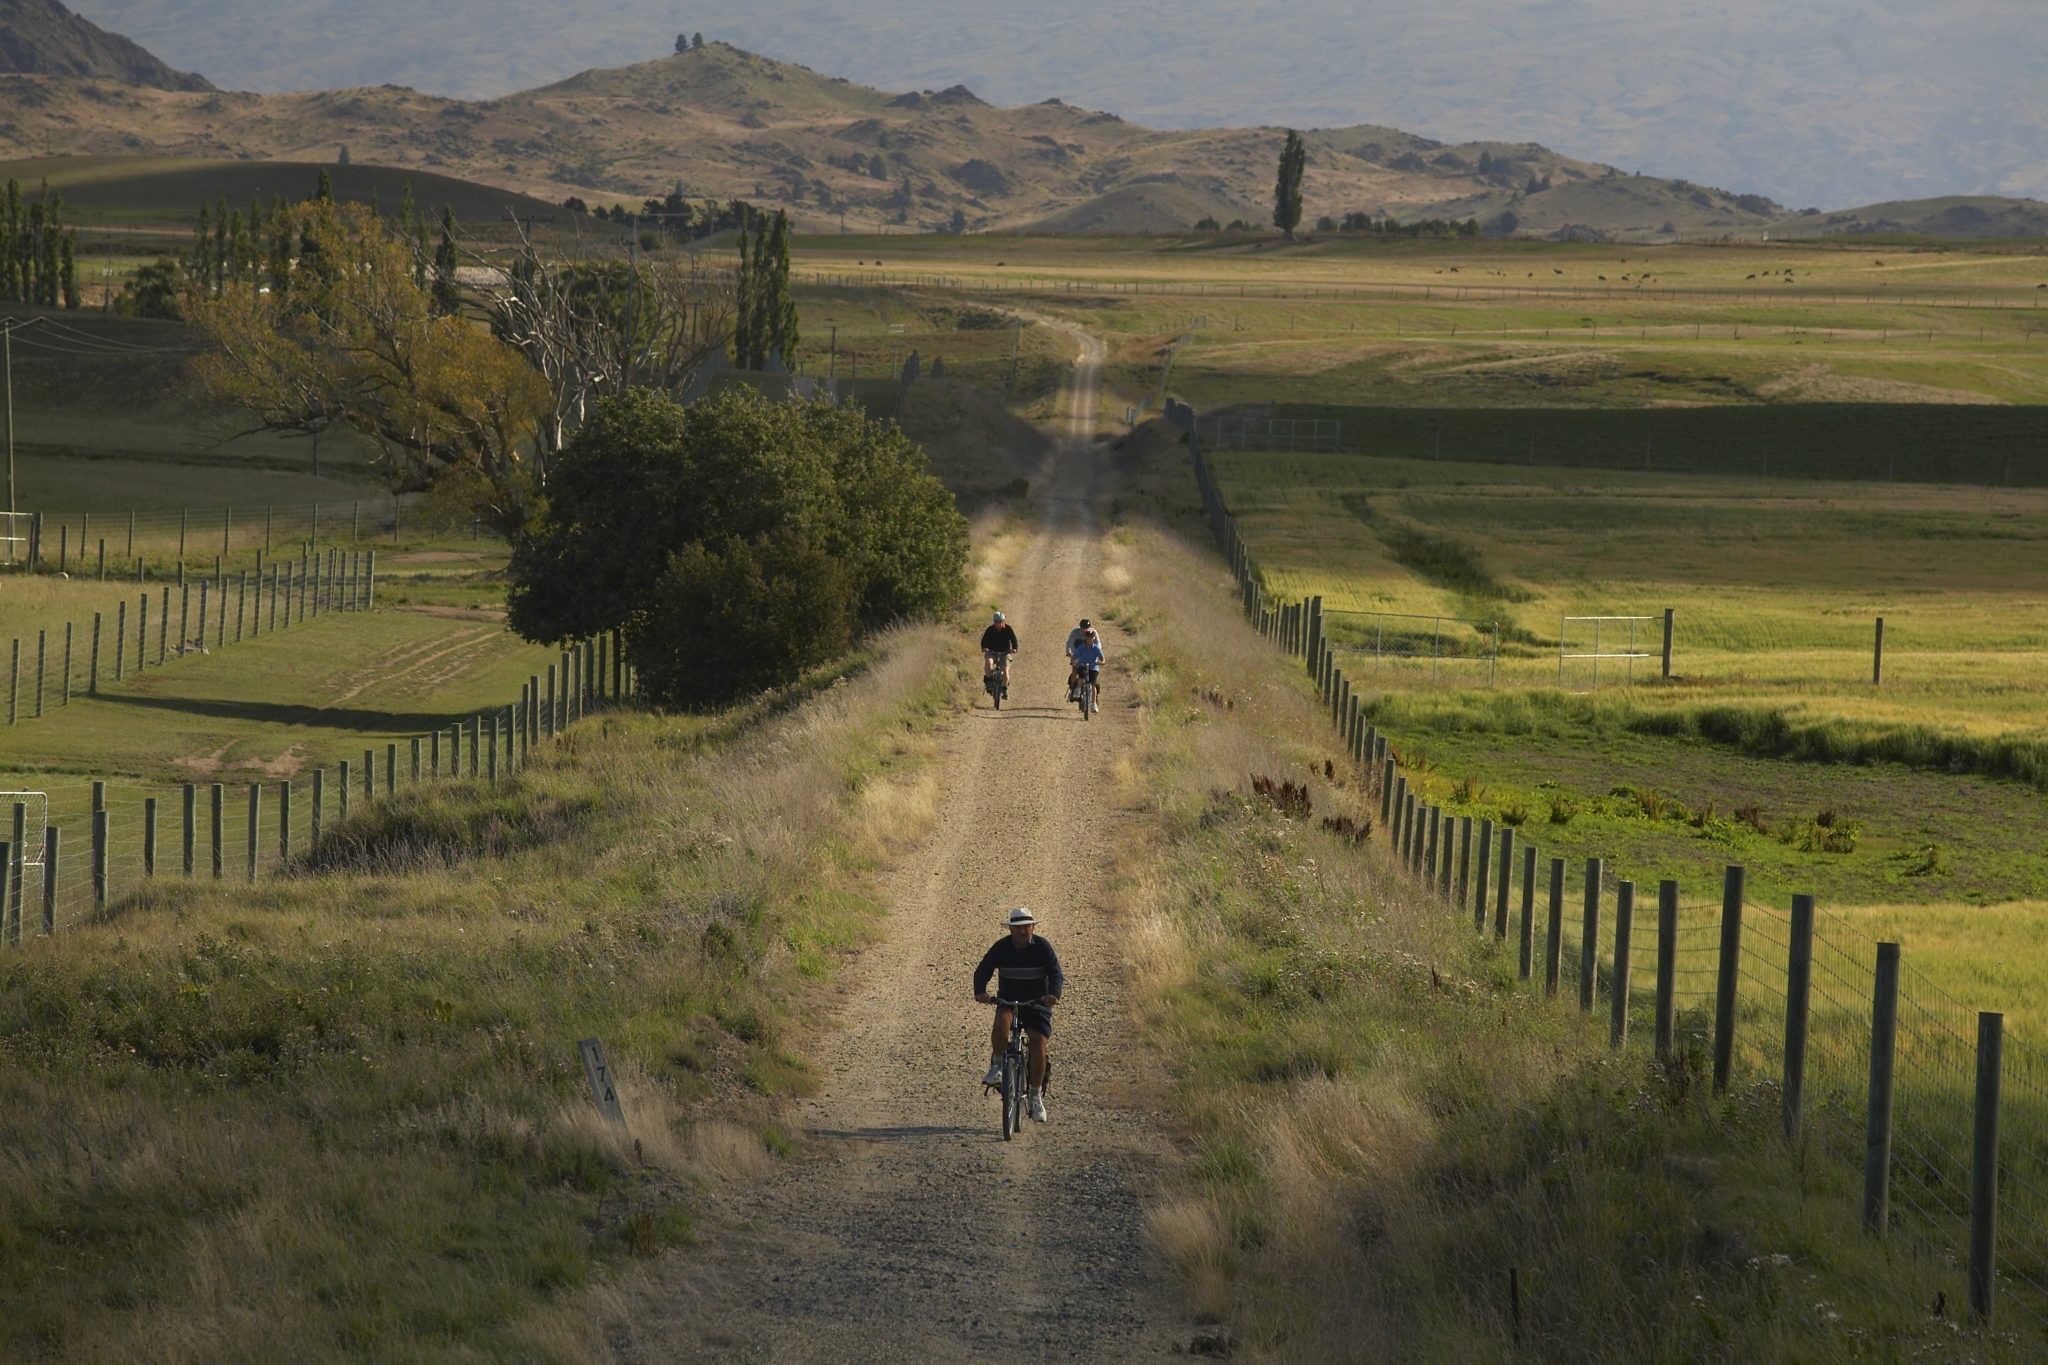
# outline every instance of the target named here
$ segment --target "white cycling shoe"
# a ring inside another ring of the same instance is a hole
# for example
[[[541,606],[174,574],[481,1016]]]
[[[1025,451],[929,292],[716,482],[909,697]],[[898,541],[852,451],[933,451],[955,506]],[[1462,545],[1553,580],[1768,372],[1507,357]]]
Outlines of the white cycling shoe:
[[[983,1078],[981,1083],[986,1087],[997,1087],[1001,1085],[1002,1081],[1001,1069],[999,1064],[992,1064]]]
[[[1042,1094],[1035,1092],[1030,1092],[1027,1097],[1029,1115],[1032,1120],[1041,1123],[1049,1122]]]

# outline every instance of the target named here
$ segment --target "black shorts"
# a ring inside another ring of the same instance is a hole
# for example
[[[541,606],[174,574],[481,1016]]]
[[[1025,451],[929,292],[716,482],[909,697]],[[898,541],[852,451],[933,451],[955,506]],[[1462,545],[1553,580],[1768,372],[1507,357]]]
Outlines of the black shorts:
[[[1035,1034],[1049,1039],[1052,1034],[1052,1012],[1050,1008],[1041,1004],[1028,1004],[1017,1007],[1026,1034]]]

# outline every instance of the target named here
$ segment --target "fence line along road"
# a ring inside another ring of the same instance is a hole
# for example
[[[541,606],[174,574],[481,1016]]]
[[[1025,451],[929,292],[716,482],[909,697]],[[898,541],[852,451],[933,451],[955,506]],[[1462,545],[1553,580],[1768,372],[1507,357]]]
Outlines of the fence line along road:
[[[1758,1096],[1774,1100],[1788,1165],[1816,1156],[1862,1174],[1854,1212],[1869,1235],[1892,1238],[1928,1304],[1940,1296],[1981,1323],[2017,1321],[2036,1334],[2048,1332],[2048,1051],[2005,1032],[2002,1013],[1972,1011],[1903,960],[1901,944],[1874,941],[1803,894],[1781,909],[1748,900],[1744,868],[1727,868],[1718,900],[1686,898],[1678,881],[1624,879],[1606,859],[1586,859],[1576,880],[1564,857],[1545,857],[1512,826],[1452,813],[1433,799],[1423,775],[1406,775],[1393,737],[1369,721],[1318,597],[1277,601],[1223,498],[1202,449],[1193,409],[1170,401],[1166,418],[1185,434],[1205,517],[1232,571],[1242,609],[1254,628],[1305,667],[1354,780],[1379,804],[1378,829],[1401,871],[1514,956],[1523,988],[1572,1004],[1591,1021],[1604,1001],[1608,1042],[1617,1053],[1638,1048],[1667,1073],[1704,1072],[1719,1115],[1732,1124]]]
[[[316,854],[339,822],[356,808],[427,781],[465,778],[497,784],[523,769],[533,748],[551,742],[577,719],[638,696],[637,673],[624,661],[617,632],[570,645],[543,674],[529,677],[518,698],[430,732],[366,749],[359,758],[273,782],[149,785],[79,778],[51,785],[49,790],[0,793],[0,945],[19,947],[25,934],[54,935],[66,927],[99,919],[158,877],[180,876],[252,881]]]

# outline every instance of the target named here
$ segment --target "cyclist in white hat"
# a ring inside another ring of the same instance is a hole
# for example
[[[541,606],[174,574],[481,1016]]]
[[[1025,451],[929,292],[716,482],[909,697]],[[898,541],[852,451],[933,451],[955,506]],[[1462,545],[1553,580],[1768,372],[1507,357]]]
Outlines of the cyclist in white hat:
[[[1058,1003],[1066,984],[1057,956],[1048,940],[1036,935],[1036,918],[1027,907],[1010,909],[1004,921],[1009,933],[992,945],[973,972],[973,992],[976,1002],[989,1005],[1000,999],[1034,1002],[1019,1007],[1028,1050],[1027,1107],[1033,1121],[1047,1122],[1043,1091],[1047,1072],[1053,1006]],[[1007,1045],[1011,1020],[1009,1006],[998,1006],[991,1036],[991,1066],[982,1083],[990,1087],[1001,1084],[1000,1059]],[[997,980],[995,996],[987,991],[992,976]]]

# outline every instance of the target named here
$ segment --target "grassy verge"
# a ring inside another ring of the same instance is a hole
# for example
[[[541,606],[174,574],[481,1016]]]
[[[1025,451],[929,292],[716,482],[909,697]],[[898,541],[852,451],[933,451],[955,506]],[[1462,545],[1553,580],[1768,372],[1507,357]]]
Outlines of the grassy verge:
[[[1123,610],[1145,707],[1145,754],[1125,778],[1156,817],[1126,854],[1141,1025],[1169,1065],[1192,1156],[1151,1214],[1154,1239],[1200,1315],[1222,1324],[1253,1358],[1330,1359],[1389,1350],[1411,1359],[1878,1359],[1930,1354],[2024,1359],[2041,1344],[2015,1326],[1982,1335],[1954,1323],[1960,1272],[1901,1238],[1874,1244],[1856,1228],[1858,1166],[1840,1150],[1841,1123],[1816,1121],[1790,1150],[1778,1135],[1777,1090],[1748,1076],[1727,1099],[1709,1098],[1695,1048],[1666,1070],[1640,1046],[1610,1054],[1603,1011],[1589,1020],[1517,982],[1513,959],[1391,874],[1377,847],[1360,847],[1341,824],[1372,812],[1341,768],[1324,769],[1326,727],[1308,688],[1237,618],[1221,568],[1162,532],[1126,531],[1118,553],[1134,593]],[[1309,809],[1253,794],[1253,775],[1306,783]],[[1952,1316],[1930,1315],[1938,1293]]]
[[[14,1269],[0,1351],[7,1359],[222,1358],[577,1359],[601,1357],[606,1284],[618,1263],[691,1237],[693,1189],[770,1162],[785,1139],[749,1114],[749,1099],[803,1090],[810,1076],[783,1039],[807,987],[864,936],[879,910],[864,894],[864,869],[931,813],[920,738],[957,683],[942,630],[906,631],[785,694],[715,718],[604,714],[497,791],[474,784],[422,785],[342,825],[315,866],[241,892],[167,881],[122,905],[103,923],[0,956],[0,1260]],[[575,1040],[603,1038],[619,1078],[629,1125],[620,1131],[597,1119],[586,1094]]]

